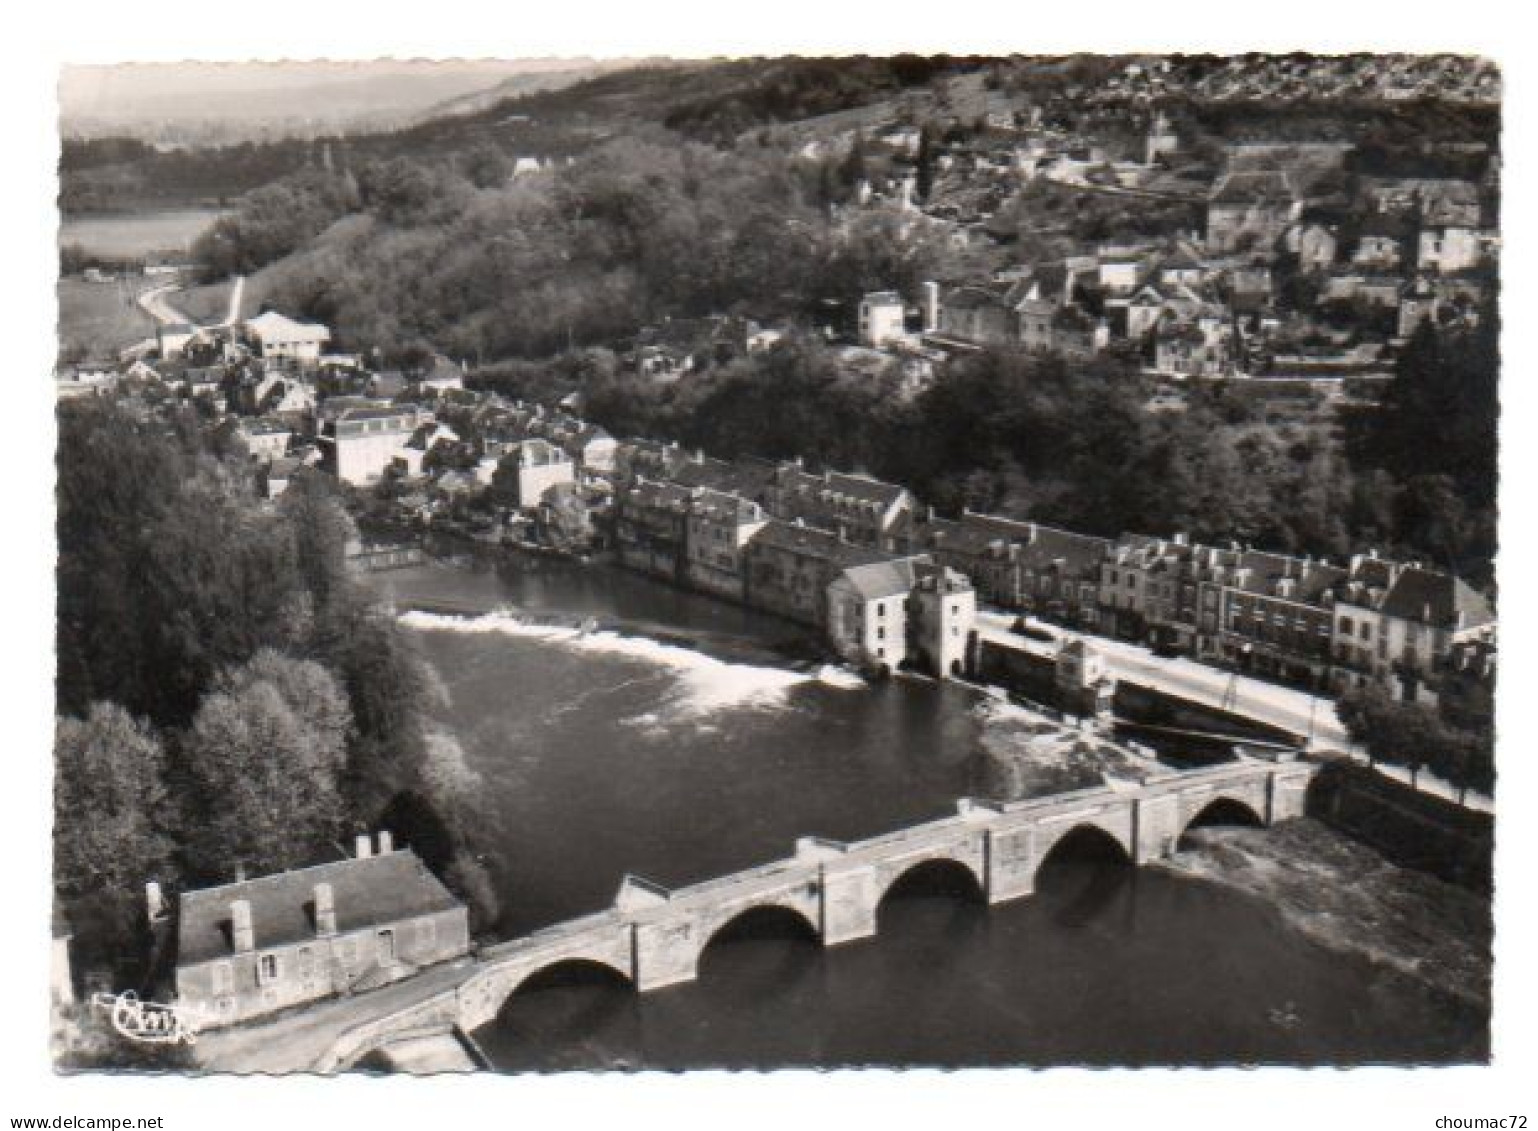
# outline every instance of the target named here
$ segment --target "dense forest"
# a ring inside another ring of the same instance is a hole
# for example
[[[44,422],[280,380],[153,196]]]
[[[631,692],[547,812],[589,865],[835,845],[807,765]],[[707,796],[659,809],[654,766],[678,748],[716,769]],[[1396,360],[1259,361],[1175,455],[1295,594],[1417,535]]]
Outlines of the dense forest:
[[[58,710],[54,836],[56,893],[73,926],[76,952],[85,965],[143,952],[145,880],[198,886],[312,862],[353,831],[390,826],[468,899],[480,924],[496,916],[491,884],[473,858],[477,823],[473,781],[445,724],[442,687],[391,620],[349,574],[344,557],[352,526],[329,480],[317,475],[295,481],[275,512],[256,505],[242,447],[209,430],[191,407],[171,426],[140,421],[109,401],[62,404],[58,456]]]
[[[866,172],[860,161],[795,159],[768,148],[733,153],[657,135],[609,142],[574,164],[506,184],[494,153],[476,148],[448,165],[396,159],[341,172],[310,171],[258,190],[196,243],[194,257],[209,280],[277,265],[258,281],[270,304],[328,322],[343,347],[397,350],[425,341],[456,356],[482,361],[512,357],[542,357],[572,346],[609,344],[669,318],[736,312],[763,319],[806,316],[828,298],[845,302],[865,289],[915,288],[922,279],[963,275],[967,257],[938,232],[906,231],[899,215],[863,214],[847,225],[835,225],[828,210]]]

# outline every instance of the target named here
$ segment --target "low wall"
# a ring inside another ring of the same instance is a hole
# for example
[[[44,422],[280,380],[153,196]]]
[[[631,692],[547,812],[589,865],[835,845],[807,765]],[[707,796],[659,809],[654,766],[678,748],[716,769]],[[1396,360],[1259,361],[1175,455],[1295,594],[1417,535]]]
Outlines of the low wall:
[[[1013,648],[988,640],[982,640],[978,644],[975,665],[977,677],[982,681],[1004,687],[1039,702],[1055,705],[1057,700],[1055,681],[1055,663],[1052,658],[1039,655],[1023,648]]]
[[[1301,748],[1306,744],[1305,736],[1279,727],[1259,722],[1248,716],[1133,682],[1122,680],[1117,683],[1113,703],[1113,711],[1118,719],[1155,726],[1195,731],[1264,743],[1278,743]]]
[[[1386,777],[1365,766],[1341,760],[1326,764],[1313,779],[1307,795],[1307,814],[1369,845],[1398,865],[1421,870],[1485,894],[1491,890],[1493,870],[1494,822],[1492,815],[1465,808],[1443,798],[1414,790],[1410,785]]]

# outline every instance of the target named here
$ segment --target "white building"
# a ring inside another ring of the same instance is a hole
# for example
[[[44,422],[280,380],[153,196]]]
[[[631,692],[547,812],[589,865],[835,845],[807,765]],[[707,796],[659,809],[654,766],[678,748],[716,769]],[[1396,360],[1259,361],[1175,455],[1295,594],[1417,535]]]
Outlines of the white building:
[[[964,675],[967,665],[967,651],[976,620],[976,594],[968,578],[954,569],[925,562],[917,567],[917,581],[910,598],[912,646],[915,658],[922,667],[943,678]]]
[[[377,481],[397,458],[417,428],[431,420],[431,416],[412,406],[400,407],[349,407],[324,425],[320,439],[323,451],[323,466],[340,480],[356,485],[364,485]]]
[[[835,650],[848,662],[880,671],[894,671],[909,658],[907,600],[916,580],[913,558],[847,567],[827,587],[828,637]]]
[[[238,428],[252,457],[268,463],[285,455],[293,433],[288,426],[272,420],[243,420]]]
[[[269,359],[287,358],[302,361],[319,362],[323,348],[331,339],[330,330],[322,324],[297,322],[275,311],[268,311],[244,324],[246,335],[253,344],[259,356]]]
[[[1422,230],[1419,237],[1417,264],[1421,270],[1430,270],[1445,274],[1468,270],[1482,264],[1492,238],[1477,229],[1461,227],[1446,227]]]
[[[182,355],[193,341],[197,339],[199,332],[197,327],[186,323],[167,323],[156,327],[156,339],[160,355],[164,360]]]
[[[868,346],[877,347],[905,337],[903,300],[895,291],[867,293],[861,300],[858,313],[860,342]]]
[[[573,460],[563,449],[543,439],[532,438],[523,441],[510,448],[502,458],[501,465],[511,473],[514,505],[522,510],[538,507],[546,491],[557,484],[574,484],[575,474]]]

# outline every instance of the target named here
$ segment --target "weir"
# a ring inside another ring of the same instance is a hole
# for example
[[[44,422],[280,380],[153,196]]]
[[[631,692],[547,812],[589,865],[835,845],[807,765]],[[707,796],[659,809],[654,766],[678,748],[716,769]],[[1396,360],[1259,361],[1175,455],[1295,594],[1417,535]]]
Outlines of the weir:
[[[1242,760],[1133,785],[1120,783],[1012,803],[959,799],[956,814],[853,843],[803,836],[790,857],[676,890],[627,875],[611,908],[482,950],[453,986],[406,1008],[370,1020],[345,1031],[313,1068],[323,1073],[342,1069],[401,1035],[434,1024],[471,1031],[493,1020],[509,997],[528,979],[561,963],[586,962],[610,968],[643,993],[695,979],[701,954],[715,935],[739,917],[758,908],[777,907],[803,918],[826,947],[874,936],[881,899],[908,871],[932,861],[948,861],[968,870],[991,905],[1032,894],[1039,869],[1056,844],[1075,830],[1091,828],[1112,838],[1136,865],[1169,856],[1184,831],[1215,803],[1238,806],[1264,825],[1304,815],[1306,791],[1318,767],[1309,763]]]

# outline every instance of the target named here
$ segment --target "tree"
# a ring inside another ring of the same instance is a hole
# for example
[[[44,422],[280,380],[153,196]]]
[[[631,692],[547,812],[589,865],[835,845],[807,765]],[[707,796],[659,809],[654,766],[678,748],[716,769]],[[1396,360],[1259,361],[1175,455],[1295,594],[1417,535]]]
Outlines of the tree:
[[[546,491],[541,512],[545,533],[553,545],[563,548],[585,547],[592,539],[593,527],[590,511],[579,490],[573,484],[559,484]]]
[[[226,876],[238,865],[261,871],[283,870],[309,863],[336,840],[344,815],[340,781],[346,762],[346,737],[350,729],[350,710],[333,677],[320,665],[263,652],[242,668],[230,671],[204,700],[181,744],[179,768],[187,784],[188,819],[186,853],[191,870],[204,877]]]
[[[113,703],[94,703],[84,719],[63,716],[56,721],[54,808],[54,874],[57,893],[70,912],[79,951],[87,958],[134,953],[143,933],[143,889],[147,879],[170,879],[168,867],[173,846],[165,831],[170,821],[165,783],[166,755],[158,735],[145,723]]]
[[[319,615],[324,615],[349,584],[346,562],[347,547],[357,536],[356,526],[343,507],[335,481],[317,473],[296,475],[278,502],[278,510],[291,528],[297,569]]]

